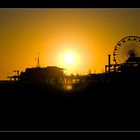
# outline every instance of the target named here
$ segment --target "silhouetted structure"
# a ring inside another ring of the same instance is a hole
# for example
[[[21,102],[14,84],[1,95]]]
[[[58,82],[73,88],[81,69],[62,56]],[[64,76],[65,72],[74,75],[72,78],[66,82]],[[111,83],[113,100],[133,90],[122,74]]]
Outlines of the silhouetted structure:
[[[48,83],[52,84],[56,83],[54,84],[61,83],[63,81],[64,75],[63,70],[65,69],[54,66],[49,66],[45,68],[38,67],[34,68],[28,68],[24,71],[26,72],[21,72],[20,76],[19,77],[19,78],[21,82],[32,83]]]
[[[10,79],[11,82],[14,78],[14,81],[19,81],[20,76],[19,75],[19,70],[15,70],[12,72],[16,72],[16,75],[6,77]]]
[[[35,67],[39,68],[40,67],[39,60],[39,51],[38,54],[38,58],[34,60],[37,60],[37,66]]]
[[[77,84],[77,83],[82,85],[87,84],[92,84],[113,82],[117,83],[118,82],[122,79],[128,79],[128,77],[130,77],[129,79],[135,79],[132,77],[137,77],[137,81],[140,76],[140,37],[134,36],[127,36],[118,42],[114,49],[113,56],[113,61],[116,63],[112,64],[111,63],[111,56],[109,53],[108,58],[108,65],[105,65],[105,73],[92,74],[90,70],[90,73],[86,75],[66,75],[62,72],[65,69],[54,66],[49,66],[44,68],[40,67],[39,62],[39,54],[38,52],[37,65],[35,68],[27,68],[24,73],[23,71],[19,76],[19,71],[17,71],[17,75],[16,75],[9,77],[11,82],[12,78],[15,81],[17,81],[25,83],[36,83],[55,84]]]

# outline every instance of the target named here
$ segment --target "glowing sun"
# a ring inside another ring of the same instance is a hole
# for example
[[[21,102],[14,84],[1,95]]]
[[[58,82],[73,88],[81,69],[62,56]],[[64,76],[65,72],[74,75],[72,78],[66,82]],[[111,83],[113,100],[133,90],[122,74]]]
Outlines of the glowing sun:
[[[75,73],[78,68],[80,61],[78,53],[75,53],[77,52],[70,50],[66,50],[68,51],[64,51],[59,54],[59,66],[64,68],[67,69],[67,72],[70,71],[68,72]]]
[[[75,60],[74,54],[70,53],[68,53],[64,55],[64,60],[66,64],[70,64],[74,63],[74,58]]]

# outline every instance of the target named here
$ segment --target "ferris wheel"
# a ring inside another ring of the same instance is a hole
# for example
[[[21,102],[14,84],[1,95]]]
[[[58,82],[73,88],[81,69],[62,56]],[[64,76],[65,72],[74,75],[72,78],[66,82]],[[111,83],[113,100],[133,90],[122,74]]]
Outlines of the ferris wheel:
[[[128,36],[120,40],[117,44],[114,49],[113,56],[114,57],[113,61],[117,64],[121,64],[125,62],[126,62],[127,59],[131,57],[140,57],[140,37],[136,36]]]

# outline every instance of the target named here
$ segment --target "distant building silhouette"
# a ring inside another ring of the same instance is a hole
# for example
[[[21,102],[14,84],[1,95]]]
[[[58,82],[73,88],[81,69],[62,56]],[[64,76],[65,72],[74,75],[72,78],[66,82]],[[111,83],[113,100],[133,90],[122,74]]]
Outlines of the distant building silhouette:
[[[38,67],[34,68],[28,68],[24,71],[26,72],[21,72],[20,76],[19,78],[21,82],[36,83],[49,83],[51,84],[56,83],[54,84],[60,83],[63,79],[64,75],[63,70],[65,69],[54,66],[49,66],[45,68]]]
[[[47,66],[49,67],[41,68],[43,67],[27,68],[26,67],[25,72],[21,72],[20,75],[18,70],[18,74],[13,76],[9,76],[8,78],[10,78],[10,81],[16,81],[24,83],[42,83],[53,84],[57,84],[63,82],[64,76],[63,68],[60,68],[56,66]]]

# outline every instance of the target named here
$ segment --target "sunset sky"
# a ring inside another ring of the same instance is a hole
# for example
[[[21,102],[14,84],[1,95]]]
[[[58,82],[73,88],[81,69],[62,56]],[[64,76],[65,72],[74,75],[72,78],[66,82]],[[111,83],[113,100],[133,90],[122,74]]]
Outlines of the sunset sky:
[[[38,55],[38,51],[40,54],[40,67],[54,66],[58,66],[68,69],[64,72],[67,74],[75,73],[83,74],[87,74],[90,69],[92,73],[96,73],[103,72],[105,66],[108,62],[107,54],[111,54],[113,59],[113,51],[116,44],[123,38],[129,35],[133,35],[140,36],[140,9],[126,9],[117,8],[119,9],[112,8],[106,9],[92,8],[94,9],[70,8],[71,9],[66,8],[60,9],[61,8],[52,9],[54,8],[38,9],[10,9],[0,9],[0,79],[7,79],[7,76],[15,74],[11,71],[16,70],[24,71],[28,67],[36,67],[37,61],[36,63],[35,59]]]

